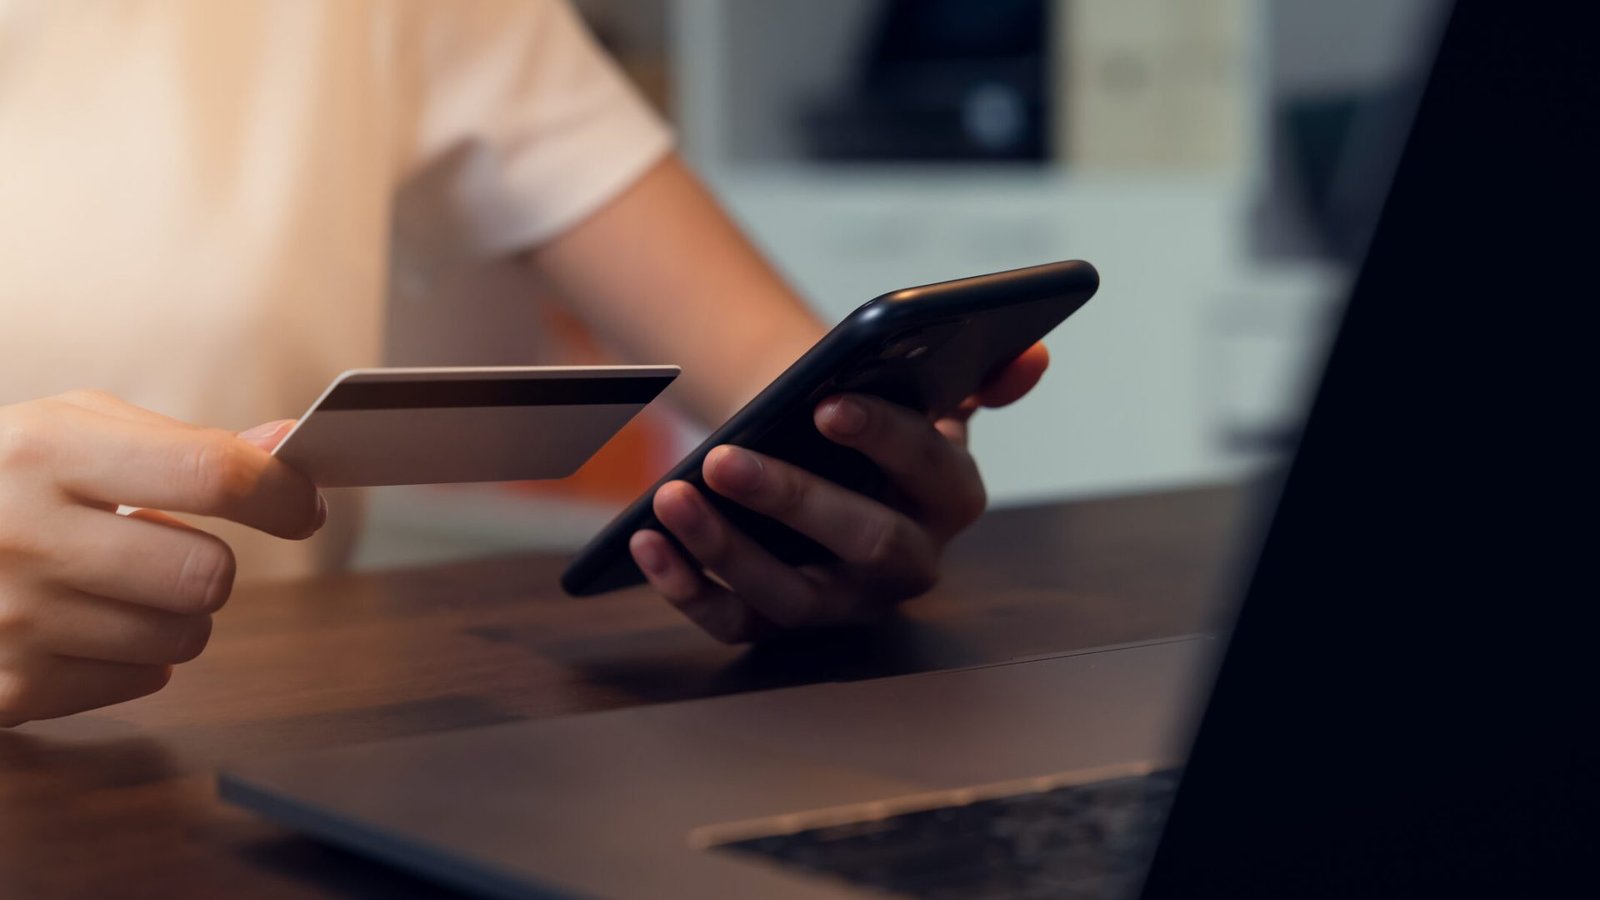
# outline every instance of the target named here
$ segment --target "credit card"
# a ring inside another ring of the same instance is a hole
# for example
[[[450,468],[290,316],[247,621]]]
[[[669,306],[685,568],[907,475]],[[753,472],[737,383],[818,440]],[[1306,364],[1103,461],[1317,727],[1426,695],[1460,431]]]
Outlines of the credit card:
[[[604,366],[600,367],[488,367],[356,369],[339,375],[273,452],[320,487],[403,485],[563,478],[573,473],[680,373],[676,366]]]

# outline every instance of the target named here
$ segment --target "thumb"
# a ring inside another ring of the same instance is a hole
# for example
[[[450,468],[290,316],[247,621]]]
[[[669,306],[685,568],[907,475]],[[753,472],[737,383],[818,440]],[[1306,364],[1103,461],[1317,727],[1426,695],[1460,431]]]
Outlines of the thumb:
[[[255,426],[237,434],[238,438],[267,452],[271,452],[295,426],[297,420],[291,419],[283,419],[270,422]]]

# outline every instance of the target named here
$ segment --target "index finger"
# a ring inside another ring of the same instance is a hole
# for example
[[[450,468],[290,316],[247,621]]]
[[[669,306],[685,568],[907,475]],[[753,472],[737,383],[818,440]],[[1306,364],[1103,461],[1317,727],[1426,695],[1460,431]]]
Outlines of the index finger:
[[[204,428],[175,428],[156,423],[109,417],[84,411],[69,420],[70,438],[56,441],[51,461],[58,485],[81,500],[221,517],[284,538],[308,538],[320,525],[326,509],[314,484],[270,454],[224,430]]]

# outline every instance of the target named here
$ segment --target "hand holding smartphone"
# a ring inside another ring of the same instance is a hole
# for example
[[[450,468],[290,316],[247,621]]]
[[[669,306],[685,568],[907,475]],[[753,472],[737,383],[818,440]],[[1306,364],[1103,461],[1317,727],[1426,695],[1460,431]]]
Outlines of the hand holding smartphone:
[[[644,581],[628,550],[629,537],[642,528],[670,535],[655,519],[651,502],[658,487],[680,479],[694,485],[720,514],[777,558],[792,565],[827,561],[833,555],[812,539],[705,488],[702,470],[708,452],[727,443],[781,459],[858,493],[881,498],[888,486],[882,472],[860,452],[831,441],[817,430],[812,411],[826,397],[844,392],[874,395],[934,417],[953,412],[960,403],[1082,305],[1098,288],[1098,275],[1090,264],[1074,260],[900,290],[878,297],[856,310],[608,525],[579,554],[562,576],[562,588],[574,595],[597,594]]]

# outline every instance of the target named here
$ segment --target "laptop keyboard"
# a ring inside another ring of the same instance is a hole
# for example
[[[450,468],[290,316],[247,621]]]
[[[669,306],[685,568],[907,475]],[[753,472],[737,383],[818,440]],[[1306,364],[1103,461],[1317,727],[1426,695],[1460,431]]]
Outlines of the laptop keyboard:
[[[918,898],[1112,898],[1129,896],[1138,888],[1177,783],[1177,770],[1163,770],[1149,774],[971,800],[875,818],[865,818],[721,843],[717,849],[755,855],[786,865],[837,877],[859,886]]]

